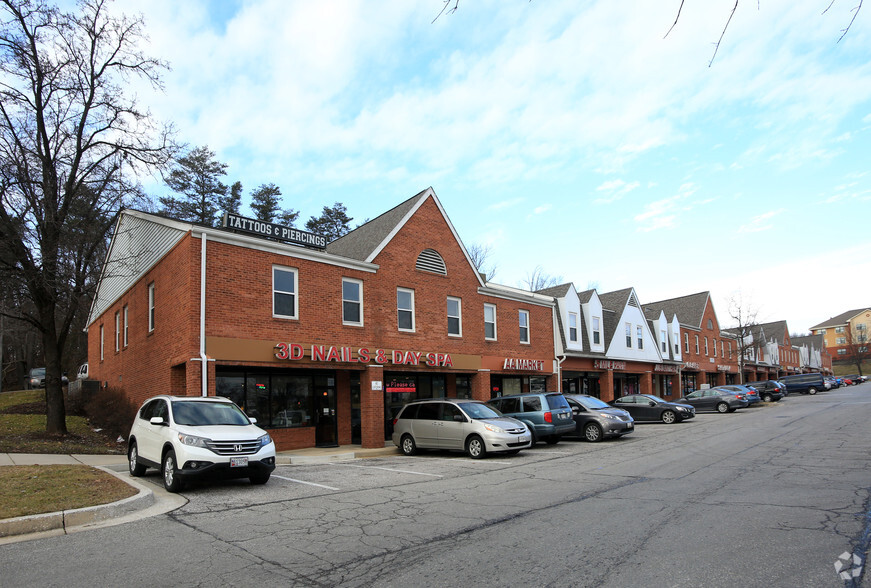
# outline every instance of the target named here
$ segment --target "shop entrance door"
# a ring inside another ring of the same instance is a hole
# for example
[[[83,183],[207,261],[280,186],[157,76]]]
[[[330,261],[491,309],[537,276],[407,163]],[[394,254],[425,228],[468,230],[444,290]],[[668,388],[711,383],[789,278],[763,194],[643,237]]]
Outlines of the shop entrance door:
[[[316,437],[315,442],[317,447],[334,447],[338,445],[337,434],[336,401],[335,379],[317,377],[315,381],[315,431]]]

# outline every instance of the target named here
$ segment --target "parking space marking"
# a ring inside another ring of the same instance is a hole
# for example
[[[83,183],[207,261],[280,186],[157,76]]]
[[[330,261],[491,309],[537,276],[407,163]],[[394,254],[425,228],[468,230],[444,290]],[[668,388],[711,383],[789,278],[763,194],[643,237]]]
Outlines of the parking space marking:
[[[338,491],[341,489],[337,488],[315,483],[294,479],[272,474],[271,478],[272,477],[296,483],[309,485],[331,490]]]
[[[511,465],[511,462],[507,462],[497,461],[489,459],[477,460],[458,458],[447,458],[429,457],[425,458],[428,461],[448,461],[448,462],[465,464],[474,463],[488,464],[507,465]]]
[[[377,469],[389,471],[393,472],[413,474],[425,476],[438,477],[444,477],[444,476],[435,474],[416,472],[407,470],[403,470],[376,466],[365,466],[349,464],[337,464],[329,464],[334,466],[353,467],[368,469]]]

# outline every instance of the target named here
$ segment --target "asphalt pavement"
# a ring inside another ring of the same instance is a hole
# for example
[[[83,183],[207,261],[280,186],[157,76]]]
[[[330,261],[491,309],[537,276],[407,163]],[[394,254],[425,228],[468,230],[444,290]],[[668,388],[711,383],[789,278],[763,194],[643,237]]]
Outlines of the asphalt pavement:
[[[120,524],[169,512],[186,504],[187,500],[182,495],[170,493],[152,484],[144,484],[128,475],[126,455],[0,453],[0,466],[23,465],[85,465],[94,467],[117,477],[138,490],[137,494],[123,500],[101,505],[0,520],[0,544],[8,543],[76,532],[100,527]],[[391,443],[382,448],[364,449],[358,445],[310,448],[276,453],[277,465],[325,463],[371,457],[398,455],[398,449]]]

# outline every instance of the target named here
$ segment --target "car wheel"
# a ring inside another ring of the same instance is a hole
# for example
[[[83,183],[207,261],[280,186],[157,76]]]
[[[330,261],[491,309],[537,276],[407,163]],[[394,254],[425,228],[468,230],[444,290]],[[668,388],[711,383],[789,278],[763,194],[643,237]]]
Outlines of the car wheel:
[[[416,444],[412,436],[406,433],[401,439],[400,444],[400,448],[403,454],[407,456],[414,456],[417,452]]]
[[[146,466],[138,463],[138,452],[137,445],[134,441],[128,449],[128,463],[130,475],[134,477],[142,476],[146,470]]]
[[[718,404],[717,403],[716,409],[718,412],[723,413],[729,412],[729,406],[726,402],[722,402]]]
[[[478,459],[485,457],[486,453],[486,447],[481,437],[475,435],[470,437],[466,444],[466,451],[471,458]]]
[[[668,424],[673,424],[677,419],[675,412],[670,410],[665,410],[661,415],[661,419],[663,423]]]
[[[812,387],[808,389],[808,394],[813,395],[814,395],[817,393],[817,389],[814,387]]]
[[[588,423],[584,427],[583,431],[585,439],[590,442],[597,442],[601,441],[603,437],[603,433],[601,428],[598,424],[594,423]]]
[[[530,447],[534,446],[537,442],[538,440],[532,427],[530,426],[527,427],[530,433],[530,440],[531,444]]]
[[[763,400],[766,402],[772,402],[772,396],[768,394],[767,394],[763,396]]]
[[[561,437],[560,435],[551,435],[546,438],[546,443],[549,445],[554,445],[558,443],[560,441]]]
[[[177,474],[176,453],[171,449],[164,457],[162,470],[164,486],[167,491],[172,493],[179,492],[183,487],[183,482]]]
[[[249,476],[249,480],[252,484],[257,485],[262,485],[267,483],[270,477],[270,472],[264,472],[253,474]]]

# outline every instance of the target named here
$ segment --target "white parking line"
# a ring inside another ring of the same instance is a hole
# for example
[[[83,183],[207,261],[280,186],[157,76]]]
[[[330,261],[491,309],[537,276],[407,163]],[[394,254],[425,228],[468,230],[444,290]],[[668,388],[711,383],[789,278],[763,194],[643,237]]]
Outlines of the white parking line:
[[[426,473],[404,470],[396,469],[374,466],[364,466],[348,464],[342,464],[337,463],[333,464],[328,465],[347,467],[354,467],[368,469],[377,469],[401,473],[405,473],[412,474],[435,477],[444,477],[441,475]]]
[[[315,483],[284,477],[273,474],[272,477],[301,484],[305,484],[322,488],[337,491],[341,489],[332,487]]]

